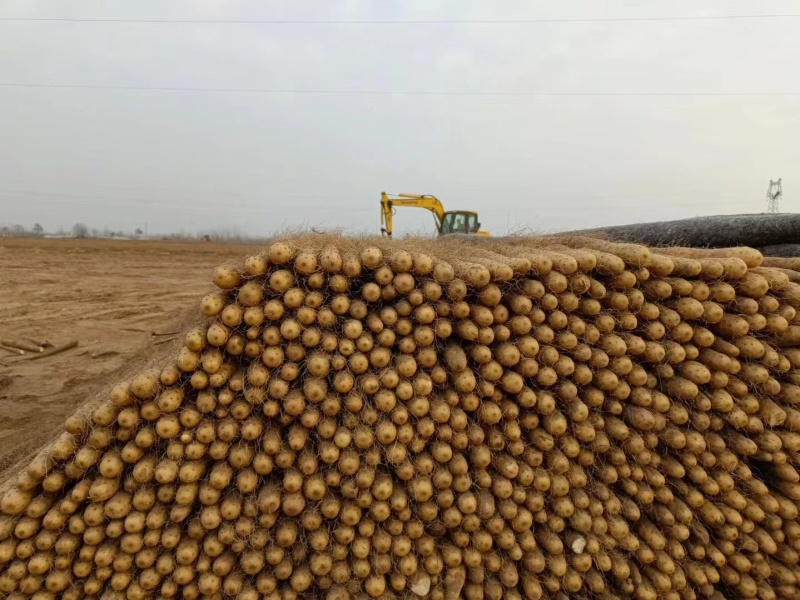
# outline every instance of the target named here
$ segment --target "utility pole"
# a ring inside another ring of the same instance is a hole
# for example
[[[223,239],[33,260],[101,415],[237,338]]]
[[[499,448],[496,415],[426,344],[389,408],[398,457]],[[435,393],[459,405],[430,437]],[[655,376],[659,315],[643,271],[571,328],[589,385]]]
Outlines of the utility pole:
[[[780,212],[780,200],[782,197],[782,192],[781,177],[776,181],[770,180],[766,196],[767,204],[767,213],[776,214]]]

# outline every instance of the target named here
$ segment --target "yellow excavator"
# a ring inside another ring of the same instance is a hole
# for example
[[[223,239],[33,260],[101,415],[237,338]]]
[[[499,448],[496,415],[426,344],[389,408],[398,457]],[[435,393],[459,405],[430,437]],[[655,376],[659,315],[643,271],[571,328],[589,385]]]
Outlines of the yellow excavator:
[[[429,210],[434,216],[438,235],[457,234],[466,234],[482,236],[491,236],[489,232],[481,231],[477,213],[473,211],[445,211],[441,201],[431,195],[398,194],[392,196],[382,191],[381,198],[381,232],[388,237],[392,236],[393,225],[394,207],[414,207]]]

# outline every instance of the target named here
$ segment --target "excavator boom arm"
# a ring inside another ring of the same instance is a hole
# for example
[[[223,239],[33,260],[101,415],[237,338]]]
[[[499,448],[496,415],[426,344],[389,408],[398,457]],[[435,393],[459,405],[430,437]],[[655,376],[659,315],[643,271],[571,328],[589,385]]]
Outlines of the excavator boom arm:
[[[384,192],[381,195],[381,231],[386,235],[391,237],[393,228],[393,210],[395,206],[420,208],[428,210],[432,212],[435,218],[437,227],[437,232],[441,230],[442,223],[445,213],[444,207],[440,201],[433,196],[427,195],[422,195],[400,194],[392,198]]]

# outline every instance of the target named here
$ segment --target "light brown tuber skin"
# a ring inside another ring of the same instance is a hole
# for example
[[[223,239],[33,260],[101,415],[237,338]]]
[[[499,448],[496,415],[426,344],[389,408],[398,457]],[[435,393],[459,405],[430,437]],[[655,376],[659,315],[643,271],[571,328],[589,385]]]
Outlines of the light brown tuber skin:
[[[213,272],[218,289],[200,302],[204,323],[186,333],[180,353],[166,368],[147,370],[113,389],[107,398],[66,420],[65,433],[5,486],[0,503],[0,594],[15,598],[95,597],[438,598],[721,598],[719,587],[746,598],[792,598],[800,579],[797,568],[800,534],[800,351],[800,286],[782,272],[758,268],[761,256],[752,249],[706,250],[671,248],[653,252],[641,246],[573,236],[515,240],[363,241],[311,234],[274,242],[263,252]]]

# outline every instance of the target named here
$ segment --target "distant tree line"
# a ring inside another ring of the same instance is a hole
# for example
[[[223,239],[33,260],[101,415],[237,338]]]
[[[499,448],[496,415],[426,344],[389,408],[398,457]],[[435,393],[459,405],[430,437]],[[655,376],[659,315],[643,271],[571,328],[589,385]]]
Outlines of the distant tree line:
[[[253,237],[236,228],[190,233],[185,232],[146,236],[142,228],[136,228],[133,232],[115,231],[108,228],[89,228],[85,223],[75,223],[70,230],[60,229],[54,232],[47,233],[40,223],[35,223],[30,229],[20,224],[8,225],[0,225],[0,238],[7,237],[50,237],[88,239],[98,238],[105,239],[125,239],[136,238],[195,241],[254,242],[266,241],[270,238],[262,237]]]
[[[49,234],[55,237],[95,238],[104,237],[134,237],[121,231],[116,232],[107,228],[100,230],[96,228],[89,229],[84,223],[76,223],[68,232],[62,228],[57,231]],[[43,237],[48,235],[41,224],[35,223],[30,229],[20,224],[8,225],[0,225],[0,237]],[[142,230],[137,228],[134,232],[137,236],[142,234]]]
[[[39,223],[35,223],[31,229],[27,229],[22,225],[18,224],[10,225],[0,225],[0,237],[42,237],[45,233],[43,228]]]

